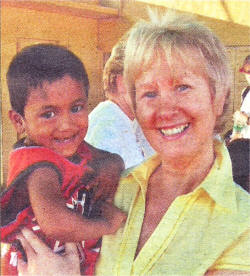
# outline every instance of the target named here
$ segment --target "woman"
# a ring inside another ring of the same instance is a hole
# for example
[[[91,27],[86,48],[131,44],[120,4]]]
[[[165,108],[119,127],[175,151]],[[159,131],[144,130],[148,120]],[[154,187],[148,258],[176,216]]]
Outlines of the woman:
[[[168,14],[162,17],[151,13],[151,22],[138,22],[130,31],[126,47],[124,74],[134,107],[135,115],[146,137],[158,154],[134,169],[125,172],[116,194],[115,205],[128,213],[127,224],[115,234],[104,237],[99,261],[96,270],[96,275],[178,275],[231,274],[239,275],[250,270],[250,249],[249,216],[250,208],[249,195],[233,182],[229,155],[225,147],[213,138],[223,124],[230,85],[230,76],[224,48],[216,37],[205,27],[186,17]]]

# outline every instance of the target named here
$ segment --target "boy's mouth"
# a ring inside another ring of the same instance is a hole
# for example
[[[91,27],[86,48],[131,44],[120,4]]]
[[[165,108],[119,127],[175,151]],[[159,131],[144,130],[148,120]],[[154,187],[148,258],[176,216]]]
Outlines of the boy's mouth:
[[[55,138],[53,139],[58,143],[65,143],[70,142],[76,138],[77,134],[73,134],[75,135],[65,137]]]

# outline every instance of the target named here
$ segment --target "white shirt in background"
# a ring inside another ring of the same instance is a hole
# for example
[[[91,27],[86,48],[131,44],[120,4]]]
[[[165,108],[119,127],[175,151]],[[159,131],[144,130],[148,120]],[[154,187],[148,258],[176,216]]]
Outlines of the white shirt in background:
[[[139,145],[141,149],[145,160],[149,158],[156,153],[155,152],[155,151],[151,146],[145,137],[143,132],[137,120],[135,119],[133,122],[133,127],[137,142]]]
[[[141,163],[144,159],[144,155],[140,145],[137,141],[133,126],[133,123],[127,116],[120,108],[120,107],[113,102],[108,100],[99,103],[92,111],[89,115],[89,124],[88,131],[85,138],[85,141],[97,148],[118,154],[121,156],[125,163],[125,169],[132,167]]]

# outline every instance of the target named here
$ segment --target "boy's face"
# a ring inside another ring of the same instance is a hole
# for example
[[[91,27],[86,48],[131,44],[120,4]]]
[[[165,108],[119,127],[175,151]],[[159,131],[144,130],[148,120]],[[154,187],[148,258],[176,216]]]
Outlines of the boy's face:
[[[87,97],[82,83],[74,79],[67,75],[62,78],[51,83],[47,82],[44,82],[42,87],[31,89],[29,98],[25,107],[23,122],[25,131],[29,140],[34,143],[51,149],[65,157],[70,157],[76,152],[78,147],[83,140],[86,134],[88,125]]]

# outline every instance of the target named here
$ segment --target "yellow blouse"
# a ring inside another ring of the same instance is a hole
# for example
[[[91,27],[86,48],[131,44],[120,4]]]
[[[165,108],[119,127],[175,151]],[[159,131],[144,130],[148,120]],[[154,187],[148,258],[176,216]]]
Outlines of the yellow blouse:
[[[167,211],[153,233],[135,259],[134,258],[139,238],[145,210],[145,202],[148,180],[153,171],[160,163],[159,156],[155,156],[133,170],[127,171],[121,181],[115,197],[115,205],[128,213],[126,224],[114,235],[104,236],[100,258],[96,268],[96,274],[101,276],[110,275],[108,276],[149,275],[202,275],[209,269],[225,269],[250,271],[250,195],[233,182],[230,157],[224,145],[216,144],[216,159],[212,168],[203,182],[191,193],[177,197]]]

